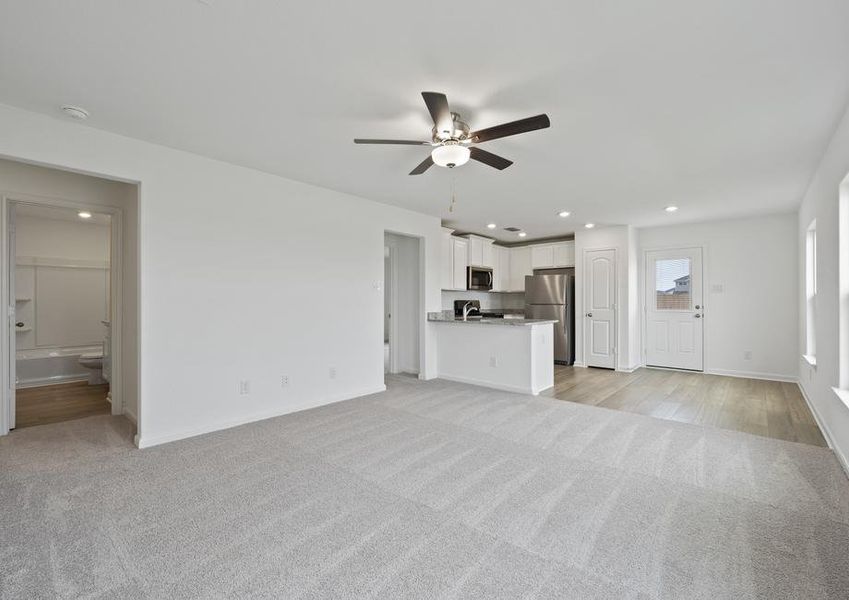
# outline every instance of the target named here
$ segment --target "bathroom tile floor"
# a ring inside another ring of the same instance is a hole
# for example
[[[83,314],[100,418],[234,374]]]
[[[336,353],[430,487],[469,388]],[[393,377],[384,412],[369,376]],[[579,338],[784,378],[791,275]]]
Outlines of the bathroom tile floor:
[[[20,428],[72,420],[95,415],[111,413],[111,406],[107,400],[108,384],[100,385],[89,385],[85,381],[63,384],[17,389],[16,394],[16,428]]]

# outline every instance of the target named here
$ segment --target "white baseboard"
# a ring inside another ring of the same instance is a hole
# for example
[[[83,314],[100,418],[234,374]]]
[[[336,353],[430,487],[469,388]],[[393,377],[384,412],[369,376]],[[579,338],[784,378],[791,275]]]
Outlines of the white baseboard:
[[[386,386],[382,384],[369,388],[362,389],[354,392],[344,392],[304,403],[296,406],[249,414],[232,419],[214,422],[200,427],[181,429],[158,435],[136,435],[135,444],[140,448],[147,448],[216,431],[227,429],[253,422],[302,411],[375,393],[386,391]]]
[[[835,455],[845,474],[849,479],[849,460],[839,447],[834,442],[834,436],[823,419],[822,419],[815,406],[811,401],[801,381],[797,380],[798,387],[804,399],[827,443],[829,447]]]
[[[774,373],[755,372],[717,369],[706,369],[702,371],[706,374],[743,378],[798,383],[798,376]]]
[[[587,368],[587,366],[584,362],[576,361],[575,361],[572,366],[574,367],[583,368]]]
[[[53,376],[28,380],[16,383],[16,389],[23,389],[35,387],[40,387],[54,385],[58,385],[75,382],[86,381],[88,380],[88,374],[77,374],[73,375],[69,375]]]
[[[538,395],[541,390],[533,391],[531,387],[514,386],[503,384],[494,384],[487,381],[471,378],[440,374],[438,378],[450,381],[474,385],[503,391],[534,395]]]
[[[640,368],[641,368],[641,365],[635,365],[637,366],[623,367],[617,367],[616,370],[618,372],[631,373],[635,371]]]

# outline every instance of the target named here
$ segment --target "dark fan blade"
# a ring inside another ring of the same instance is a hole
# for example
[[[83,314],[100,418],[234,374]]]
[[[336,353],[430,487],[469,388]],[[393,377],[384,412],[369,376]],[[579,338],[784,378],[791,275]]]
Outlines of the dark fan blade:
[[[428,168],[434,164],[431,156],[429,156],[408,174],[410,175],[418,175],[424,173]]]
[[[453,120],[450,113],[447,98],[445,94],[434,92],[422,92],[422,96],[426,104],[438,133],[446,133],[450,134],[453,130]]]
[[[475,143],[479,143],[540,129],[546,128],[550,126],[550,121],[547,115],[543,114],[511,122],[474,132],[470,136]]]
[[[470,150],[470,158],[478,161],[500,170],[502,170],[513,164],[514,162],[476,147],[472,147]]]
[[[431,145],[431,142],[420,141],[404,140],[375,139],[360,139],[358,138],[353,140],[355,144],[382,144],[405,145]]]

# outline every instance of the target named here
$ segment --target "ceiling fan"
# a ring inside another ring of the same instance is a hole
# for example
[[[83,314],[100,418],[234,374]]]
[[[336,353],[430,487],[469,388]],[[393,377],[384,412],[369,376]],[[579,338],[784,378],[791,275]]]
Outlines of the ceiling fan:
[[[408,174],[413,175],[421,175],[433,164],[449,168],[460,166],[473,159],[500,170],[508,167],[514,162],[471,145],[549,127],[550,121],[546,113],[472,132],[469,125],[462,120],[459,114],[449,110],[446,94],[434,92],[422,92],[422,96],[433,120],[434,125],[431,131],[431,141],[396,140],[382,139],[354,139],[355,144],[384,144],[433,146],[430,155]]]

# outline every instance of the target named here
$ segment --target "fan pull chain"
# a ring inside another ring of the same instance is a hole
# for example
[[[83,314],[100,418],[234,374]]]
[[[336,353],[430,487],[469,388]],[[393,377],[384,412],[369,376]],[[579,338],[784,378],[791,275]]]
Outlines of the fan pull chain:
[[[456,202],[455,193],[455,175],[452,170],[450,174],[451,180],[451,202],[449,206],[449,212],[453,214],[454,207]]]

